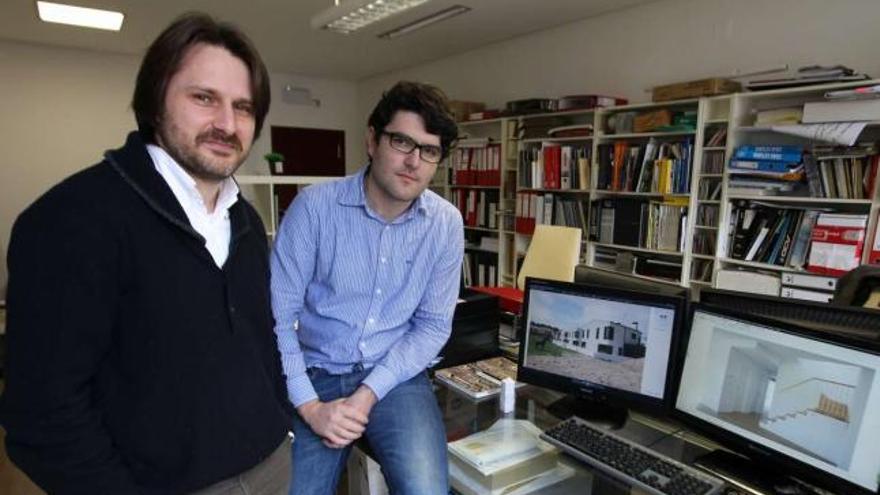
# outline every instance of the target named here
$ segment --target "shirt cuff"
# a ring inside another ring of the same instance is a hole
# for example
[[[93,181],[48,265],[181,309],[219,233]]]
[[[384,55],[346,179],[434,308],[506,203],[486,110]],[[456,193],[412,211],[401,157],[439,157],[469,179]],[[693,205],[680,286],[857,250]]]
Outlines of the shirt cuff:
[[[375,394],[377,396],[377,400],[382,400],[397,384],[397,377],[389,370],[382,366],[375,366],[369,375],[363,380],[362,384],[367,385]]]
[[[294,407],[298,407],[305,403],[319,398],[307,374],[302,374],[292,377],[288,377],[287,382],[287,393]]]

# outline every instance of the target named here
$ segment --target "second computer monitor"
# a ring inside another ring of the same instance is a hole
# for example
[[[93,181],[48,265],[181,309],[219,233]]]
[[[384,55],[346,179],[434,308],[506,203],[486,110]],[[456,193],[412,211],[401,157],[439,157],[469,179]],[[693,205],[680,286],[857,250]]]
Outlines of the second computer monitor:
[[[634,407],[661,409],[667,406],[672,393],[672,383],[677,337],[684,306],[684,298],[587,285],[528,278],[526,285],[523,314],[524,330],[520,345],[519,380],[552,388],[592,402],[592,406],[606,405],[625,408]]]

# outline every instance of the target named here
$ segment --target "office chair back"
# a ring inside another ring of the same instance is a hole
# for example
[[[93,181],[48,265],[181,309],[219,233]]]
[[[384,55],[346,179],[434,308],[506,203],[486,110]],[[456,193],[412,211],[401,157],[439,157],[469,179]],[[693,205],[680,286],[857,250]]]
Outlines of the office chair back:
[[[570,282],[574,281],[574,272],[579,260],[581,245],[582,231],[578,228],[548,225],[537,225],[518,275],[517,286],[522,291],[525,286],[525,277],[530,276],[553,280]]]

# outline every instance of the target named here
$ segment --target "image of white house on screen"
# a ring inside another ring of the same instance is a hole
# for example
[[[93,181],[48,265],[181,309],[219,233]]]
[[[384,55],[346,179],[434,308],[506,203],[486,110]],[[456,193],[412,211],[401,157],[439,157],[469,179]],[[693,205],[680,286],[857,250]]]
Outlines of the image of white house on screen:
[[[701,411],[842,469],[848,469],[862,420],[866,403],[874,378],[873,370],[775,343],[746,337],[716,328],[708,354],[704,359],[713,365],[705,366],[702,396],[698,407]]]

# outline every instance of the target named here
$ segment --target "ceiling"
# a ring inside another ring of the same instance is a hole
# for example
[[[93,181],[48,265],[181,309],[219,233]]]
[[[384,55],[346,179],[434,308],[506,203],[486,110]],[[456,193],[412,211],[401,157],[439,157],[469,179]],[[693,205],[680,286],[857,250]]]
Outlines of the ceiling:
[[[44,23],[37,19],[35,0],[3,0],[0,9],[0,39],[128,54],[141,54],[160,31],[177,16],[188,11],[202,11],[238,25],[253,39],[271,71],[323,77],[356,80],[434,60],[521,35],[655,0],[447,0],[434,0],[349,35],[313,30],[309,23],[312,16],[333,5],[333,0],[56,0],[62,3],[121,11],[127,15],[121,32],[109,32]],[[376,35],[453,5],[469,6],[472,11],[392,40],[379,39]]]

